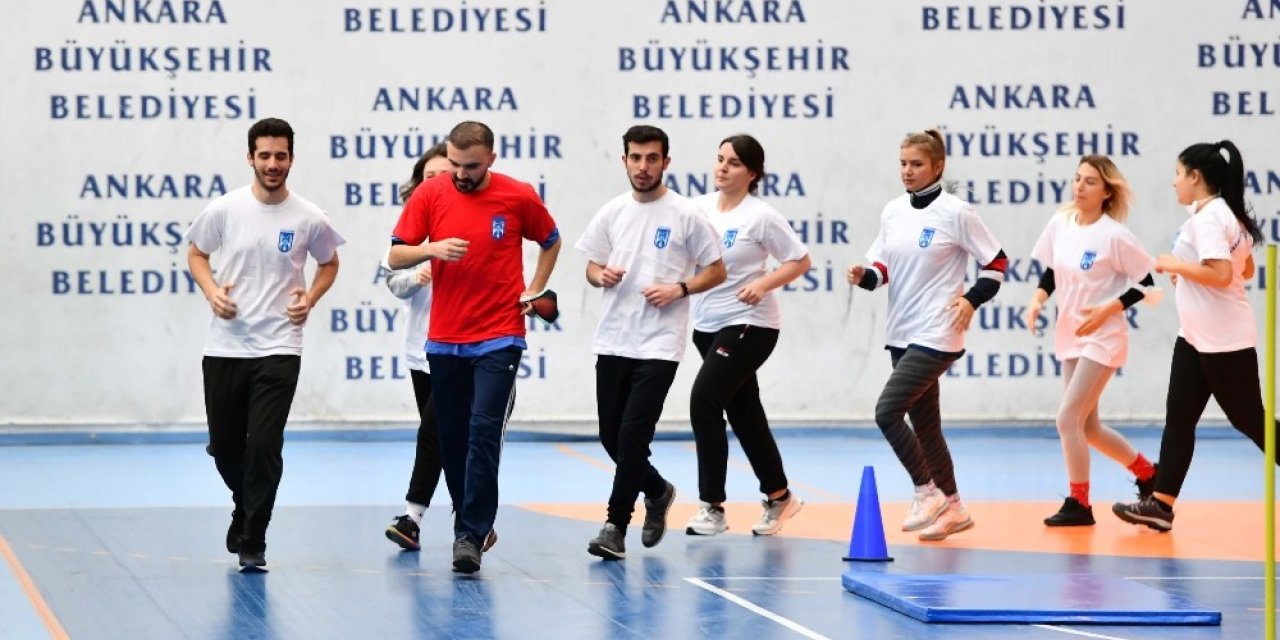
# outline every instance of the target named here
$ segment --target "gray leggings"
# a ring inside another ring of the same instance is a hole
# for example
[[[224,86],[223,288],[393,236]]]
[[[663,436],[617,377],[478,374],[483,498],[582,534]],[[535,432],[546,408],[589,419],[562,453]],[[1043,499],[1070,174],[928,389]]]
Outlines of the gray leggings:
[[[876,422],[915,485],[922,486],[932,481],[948,496],[956,495],[957,490],[952,459],[942,433],[940,412],[938,379],[962,353],[927,352],[917,348],[890,349],[894,369],[878,400],[876,408]],[[909,414],[911,421],[910,426],[905,420]]]

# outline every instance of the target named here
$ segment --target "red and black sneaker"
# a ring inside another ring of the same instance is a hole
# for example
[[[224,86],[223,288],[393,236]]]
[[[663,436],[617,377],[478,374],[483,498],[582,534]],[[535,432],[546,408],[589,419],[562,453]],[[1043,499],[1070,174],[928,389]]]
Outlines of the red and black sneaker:
[[[420,527],[407,515],[400,515],[394,519],[393,524],[387,528],[385,534],[387,538],[405,550],[414,551],[420,550],[419,538],[420,534]]]

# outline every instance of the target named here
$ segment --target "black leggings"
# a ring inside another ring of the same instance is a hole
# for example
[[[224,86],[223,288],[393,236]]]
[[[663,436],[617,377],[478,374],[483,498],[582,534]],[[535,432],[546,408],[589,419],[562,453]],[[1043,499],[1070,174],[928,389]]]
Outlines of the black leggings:
[[[931,480],[947,496],[956,495],[957,489],[952,459],[942,431],[939,400],[939,378],[962,353],[931,353],[917,348],[897,349],[890,348],[894,368],[878,400],[876,408],[876,422],[916,486],[927,485]],[[905,419],[908,414],[912,420],[909,426]]]
[[[1197,425],[1211,395],[1218,403],[1232,426],[1249,438],[1261,450],[1264,446],[1264,409],[1260,389],[1257,355],[1254,348],[1222,353],[1201,353],[1180,336],[1174,346],[1166,404],[1166,420],[1163,432],[1155,491],[1175,497],[1179,494],[1193,458]]]
[[[728,456],[725,415],[758,479],[760,491],[766,495],[787,488],[787,482],[778,448],[769,428],[768,420],[761,402],[756,372],[770,356],[779,338],[779,330],[746,325],[732,325],[713,333],[694,331],[693,342],[704,359],[691,390],[690,416],[696,444],[700,500],[709,503],[724,503]]]
[[[406,496],[406,501],[429,507],[439,482],[442,470],[439,432],[432,395],[432,387],[429,373],[415,369],[410,371],[420,422],[417,432],[415,457],[409,486]]]

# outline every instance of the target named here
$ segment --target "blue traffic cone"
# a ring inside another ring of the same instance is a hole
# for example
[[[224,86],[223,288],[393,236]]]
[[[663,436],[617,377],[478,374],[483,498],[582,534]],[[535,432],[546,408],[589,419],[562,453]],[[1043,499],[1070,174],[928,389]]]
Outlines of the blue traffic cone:
[[[887,546],[873,467],[865,466],[863,470],[858,501],[847,555],[843,559],[847,561],[893,561],[887,552]]]

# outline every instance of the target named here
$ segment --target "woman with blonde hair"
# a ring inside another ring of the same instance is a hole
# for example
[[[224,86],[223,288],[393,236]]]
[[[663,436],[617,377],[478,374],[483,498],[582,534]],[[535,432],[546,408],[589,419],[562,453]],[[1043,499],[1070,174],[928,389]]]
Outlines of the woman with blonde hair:
[[[1055,353],[1062,366],[1065,391],[1056,422],[1068,474],[1069,494],[1058,512],[1044,519],[1046,526],[1089,526],[1095,524],[1090,501],[1090,445],[1134,473],[1140,497],[1151,494],[1156,468],[1119,433],[1099,422],[1098,402],[1113,373],[1127,360],[1128,326],[1124,311],[1140,300],[1154,305],[1161,298],[1151,275],[1154,261],[1124,224],[1132,194],[1122,174],[1107,156],[1093,155],[1082,157],[1074,177],[1073,201],[1053,216],[1035,245],[1031,256],[1046,267],[1027,309],[1027,325],[1036,334],[1040,315],[1047,298],[1057,290],[1059,303],[1055,329]]]
[[[914,498],[903,531],[919,531],[921,540],[938,540],[972,527],[974,522],[959,497],[951,455],[942,432],[939,399],[939,379],[964,352],[964,337],[976,308],[993,297],[999,289],[1007,267],[1007,256],[970,203],[942,190],[946,149],[940,131],[933,129],[907,136],[900,146],[900,177],[907,192],[889,202],[883,209],[879,234],[866,255],[871,265],[851,265],[847,272],[848,282],[870,291],[886,285],[889,290],[886,343],[894,368],[877,402],[875,419],[915,486]],[[967,267],[974,260],[984,267],[968,292],[963,289]]]

